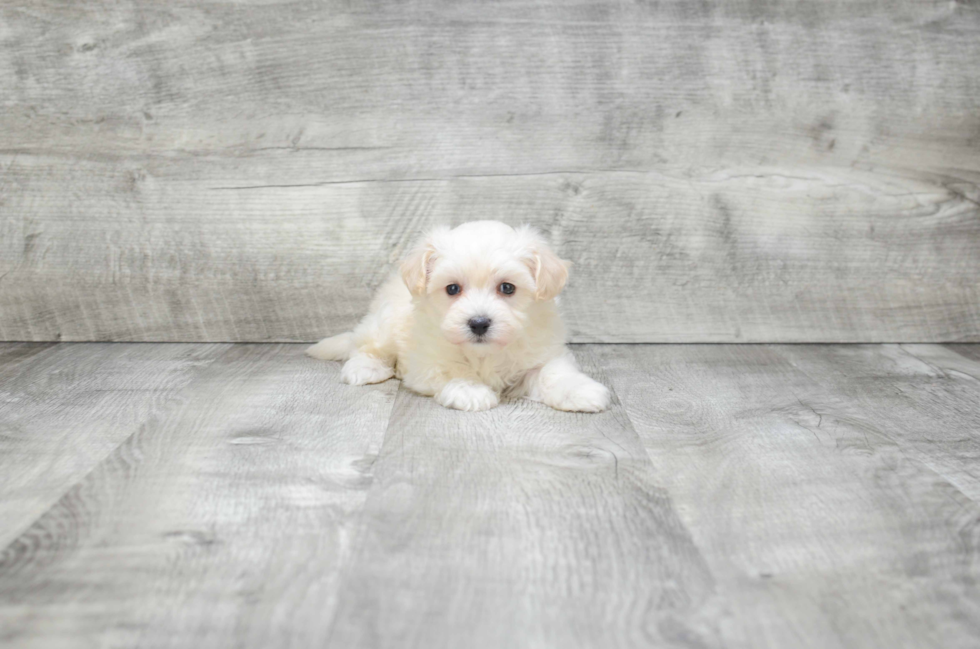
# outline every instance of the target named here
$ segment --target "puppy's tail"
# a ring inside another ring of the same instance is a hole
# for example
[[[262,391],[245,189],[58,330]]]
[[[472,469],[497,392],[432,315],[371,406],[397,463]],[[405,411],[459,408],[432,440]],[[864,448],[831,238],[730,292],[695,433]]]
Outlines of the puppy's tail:
[[[346,332],[326,339],[324,339],[306,349],[306,354],[314,358],[322,360],[336,360],[341,361],[349,359],[354,348],[353,332]]]

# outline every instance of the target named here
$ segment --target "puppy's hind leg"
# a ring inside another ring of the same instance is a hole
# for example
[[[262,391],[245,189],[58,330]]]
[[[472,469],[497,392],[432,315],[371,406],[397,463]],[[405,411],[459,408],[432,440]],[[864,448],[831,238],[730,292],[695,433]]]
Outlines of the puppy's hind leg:
[[[611,400],[611,393],[605,386],[581,372],[570,352],[548,362],[535,373],[528,376],[525,382],[526,395],[529,399],[542,402],[558,410],[578,412],[599,412],[608,408]]]
[[[394,323],[389,309],[381,308],[370,311],[354,330],[352,338],[353,349],[341,371],[341,378],[343,382],[353,385],[380,383],[393,377],[396,354],[394,347]]]
[[[346,383],[354,385],[361,385],[382,382],[394,376],[394,369],[391,362],[357,348],[354,332],[349,332],[325,339],[305,350],[309,356],[322,360],[335,360],[346,361],[341,371],[341,379]]]
[[[411,308],[410,294],[399,276],[395,275],[381,288],[373,301],[369,310],[352,332],[329,338],[308,349],[307,353],[314,357],[346,361],[341,371],[341,379],[347,384],[360,385],[382,382],[394,376],[394,370],[398,352],[397,333],[405,323]]]
[[[383,359],[361,352],[355,352],[344,365],[341,371],[341,378],[343,382],[353,385],[362,385],[382,382],[394,377],[394,368],[390,363]]]

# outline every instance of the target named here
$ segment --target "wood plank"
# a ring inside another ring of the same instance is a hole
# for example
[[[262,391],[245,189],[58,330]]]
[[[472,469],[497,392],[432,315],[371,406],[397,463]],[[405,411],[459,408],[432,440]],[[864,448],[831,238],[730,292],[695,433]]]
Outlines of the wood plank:
[[[403,389],[399,393],[375,472],[375,479],[354,544],[358,551],[344,575],[343,593],[328,647],[560,647],[707,646],[718,644],[712,624],[714,583],[620,408],[597,415],[562,413],[528,401],[508,402],[486,413],[462,413],[448,410]],[[577,352],[592,375],[600,376],[586,349]]]
[[[0,6],[0,202],[0,340],[308,341],[352,326],[386,271],[413,237],[432,223],[490,217],[540,224],[577,265],[566,300],[570,330],[576,341],[980,341],[980,163],[976,154],[980,94],[973,69],[980,58],[980,13],[974,3],[888,2],[654,2],[475,3],[448,0],[375,7],[345,3],[145,1],[43,4],[12,0]]]
[[[127,438],[182,400],[181,391],[227,347],[219,345],[26,345],[0,343],[0,522],[0,548],[6,547]]]
[[[371,482],[371,467],[380,446],[397,384],[393,382],[364,389],[339,384],[337,365],[307,359],[299,346],[233,346],[184,390],[189,397],[166,415],[141,428],[0,555],[0,637],[5,647],[134,646],[145,647],[260,647],[315,646],[321,643],[337,597],[337,571],[351,547],[349,517],[360,508]]]
[[[975,361],[980,361],[980,345],[974,344],[958,344],[956,345],[945,345],[946,348],[951,350],[960,355]],[[973,375],[972,371],[968,374]]]
[[[870,173],[801,170],[788,179],[784,170],[744,170],[701,174],[624,173],[566,174],[211,191],[230,182],[205,162],[188,166],[164,160],[85,162],[66,159],[53,162],[60,172],[19,161],[10,173],[23,190],[7,199],[12,214],[0,236],[9,271],[0,288],[0,335],[21,339],[307,341],[350,328],[365,311],[372,294],[420,232],[436,224],[493,216],[511,223],[532,222],[549,232],[559,252],[576,263],[562,305],[573,341],[855,341],[978,340],[980,332],[980,207],[934,179],[929,182]],[[106,196],[118,197],[104,226],[92,228],[92,216],[104,209]],[[148,174],[136,193],[118,194],[130,173]],[[69,191],[52,191],[48,183],[53,173]],[[239,167],[260,174],[265,162],[241,163]]]
[[[527,173],[573,168],[649,168],[666,162],[683,165],[814,161],[978,170],[975,153],[977,88],[970,66],[980,58],[980,12],[970,4],[940,5],[912,0],[800,4],[789,1],[730,3],[709,0],[694,7],[684,0],[629,5],[607,0],[543,4],[519,0],[506,5],[447,0],[374,7],[335,1],[304,4],[283,0],[230,4],[180,0],[164,5],[147,0],[39,6],[30,0],[9,0],[3,6],[4,31],[0,59],[5,100],[0,149],[43,149],[91,155],[137,152],[243,155],[279,151],[323,163],[313,170],[299,158],[288,165],[305,172],[290,181],[398,178],[420,171],[443,173]],[[269,169],[270,177],[289,178],[288,170]]]
[[[715,578],[717,592],[730,614],[719,619],[721,635],[728,647],[974,647],[980,642],[980,594],[977,590],[979,505],[897,442],[895,422],[879,419],[881,408],[867,408],[871,399],[854,393],[854,385],[836,388],[837,375],[798,369],[782,352],[787,349],[830,359],[855,347],[787,346],[608,346],[598,350],[613,384],[675,506]],[[887,386],[895,369],[889,357],[870,345],[864,357]]]
[[[863,346],[822,348],[799,346],[778,347],[779,351],[802,371],[821,378],[823,392],[848,405],[839,415],[852,422],[881,429],[908,455],[936,470],[974,501],[980,502],[980,399],[980,363],[939,345],[905,345]]]
[[[0,342],[0,379],[10,378],[20,371],[20,366],[39,354],[53,347],[57,343],[32,343]]]

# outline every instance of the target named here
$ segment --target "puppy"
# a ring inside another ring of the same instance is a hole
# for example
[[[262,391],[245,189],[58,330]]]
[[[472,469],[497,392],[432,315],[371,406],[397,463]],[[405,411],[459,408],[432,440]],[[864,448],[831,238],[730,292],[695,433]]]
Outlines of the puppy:
[[[432,230],[405,259],[397,272],[379,290],[367,314],[353,331],[328,338],[310,347],[306,352],[315,359],[346,360],[341,373],[342,381],[354,385],[377,383],[396,376],[411,390],[434,398],[446,408],[475,411],[496,407],[502,397],[525,397],[564,411],[600,412],[609,406],[610,390],[581,372],[565,344],[565,332],[554,301],[566,283],[569,264],[556,256],[537,232],[527,225],[516,229],[497,221],[475,221],[451,229],[445,227]]]

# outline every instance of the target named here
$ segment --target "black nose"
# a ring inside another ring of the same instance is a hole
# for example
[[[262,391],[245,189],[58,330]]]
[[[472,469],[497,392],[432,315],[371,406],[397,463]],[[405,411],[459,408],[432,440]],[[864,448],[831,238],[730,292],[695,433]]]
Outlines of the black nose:
[[[491,321],[488,317],[482,316],[472,317],[468,322],[468,324],[472,332],[478,336],[481,336],[485,334],[491,325]]]

